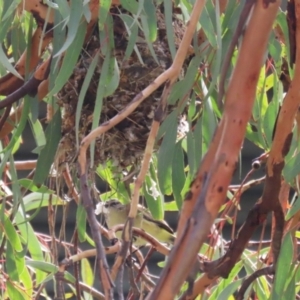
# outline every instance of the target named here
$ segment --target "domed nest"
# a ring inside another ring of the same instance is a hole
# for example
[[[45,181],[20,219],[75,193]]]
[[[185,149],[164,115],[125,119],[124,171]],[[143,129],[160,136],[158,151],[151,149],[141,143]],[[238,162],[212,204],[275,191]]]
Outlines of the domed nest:
[[[114,54],[117,60],[120,72],[120,80],[118,88],[112,95],[103,99],[103,105],[99,124],[112,118],[125,107],[137,94],[151,83],[155,78],[166,70],[173,63],[167,40],[166,27],[164,21],[163,7],[159,6],[156,10],[157,16],[157,39],[152,45],[159,63],[158,65],[151,53],[140,30],[136,46],[141,56],[142,64],[134,50],[128,60],[124,60],[129,38],[124,24],[120,16],[120,8],[112,8],[110,12],[113,19],[114,29],[113,27],[115,45]],[[107,162],[111,158],[115,166],[125,167],[137,164],[141,161],[156,107],[161,96],[162,87],[142,102],[131,115],[96,140],[94,161],[96,165]],[[91,60],[100,47],[98,28],[94,33],[82,52],[73,74],[58,95],[59,105],[63,107],[62,133],[63,137],[62,141],[67,161],[75,156],[77,152],[76,146],[75,117],[78,97]],[[98,84],[100,75],[96,68],[85,97],[80,118],[79,133],[79,141],[91,131]],[[173,14],[173,25],[175,45],[177,49],[183,36],[185,28],[183,21]],[[172,110],[172,106],[168,106],[168,113]],[[100,65],[104,62],[101,57]]]

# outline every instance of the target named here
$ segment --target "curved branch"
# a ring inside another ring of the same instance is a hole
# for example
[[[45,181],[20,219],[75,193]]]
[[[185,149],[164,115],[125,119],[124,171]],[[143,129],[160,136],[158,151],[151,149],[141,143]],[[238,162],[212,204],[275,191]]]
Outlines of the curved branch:
[[[14,92],[1,101],[0,102],[0,109],[2,109],[12,104],[20,99],[26,95],[30,94],[31,95],[35,95],[37,92],[38,86],[44,79],[48,77],[49,71],[50,71],[51,57],[49,57],[46,61],[41,64],[35,72],[34,74],[24,85]]]
[[[274,275],[274,268],[273,266],[269,266],[264,268],[263,268],[256,271],[247,278],[243,283],[239,291],[235,297],[236,300],[242,300],[244,299],[244,295],[251,283],[253,283],[253,281],[262,276],[270,275]]]
[[[33,35],[31,40],[31,44],[30,48],[31,48],[30,58],[28,66],[28,72],[31,72],[38,64],[41,56],[44,51],[51,41],[52,39],[52,31],[43,36],[43,31],[42,27],[37,27]],[[0,78],[0,95],[8,95],[12,93],[17,89],[21,87],[24,83],[24,81],[10,73]],[[27,60],[27,50],[25,50],[16,64],[15,68],[22,77],[25,76]],[[39,49],[41,49],[41,53],[38,53]],[[26,1],[27,4],[32,1]],[[41,42],[41,47],[40,45]]]

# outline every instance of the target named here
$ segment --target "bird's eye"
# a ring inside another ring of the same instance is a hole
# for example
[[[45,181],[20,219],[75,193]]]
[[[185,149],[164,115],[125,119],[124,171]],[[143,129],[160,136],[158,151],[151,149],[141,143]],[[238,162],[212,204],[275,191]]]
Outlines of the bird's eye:
[[[116,200],[110,200],[112,201],[107,201],[109,202],[108,205],[108,206],[113,207],[118,206],[119,202]]]

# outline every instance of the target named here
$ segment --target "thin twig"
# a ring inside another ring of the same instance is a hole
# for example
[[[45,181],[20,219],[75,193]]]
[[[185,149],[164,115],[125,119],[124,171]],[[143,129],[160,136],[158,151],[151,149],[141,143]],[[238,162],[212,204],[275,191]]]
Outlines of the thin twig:
[[[15,169],[19,171],[20,170],[31,170],[35,169],[37,162],[37,160],[28,160],[24,161],[15,161],[14,163]],[[10,164],[8,161],[6,164],[6,168],[8,169],[10,168]]]
[[[161,123],[162,122],[167,104],[167,99],[170,93],[172,85],[167,80],[163,93],[161,100],[155,112],[153,121],[147,141],[142,162],[142,166],[135,182],[134,186],[129,214],[123,230],[122,236],[123,242],[121,251],[118,254],[119,257],[116,258],[115,263],[113,267],[114,273],[112,274],[116,274],[117,270],[124,261],[131,241],[132,233],[133,222],[136,216],[139,199],[140,189],[143,183],[149,168],[149,166],[152,155],[156,137]]]
[[[140,269],[135,279],[135,282],[138,282],[139,278],[140,280],[141,275],[146,268],[146,266],[147,262],[153,253],[154,253],[155,250],[152,246],[149,251],[144,259],[144,260],[141,265]]]
[[[5,109],[4,113],[1,117],[0,122],[0,131],[1,131],[8,117],[9,117],[12,106],[12,104],[8,105]]]
[[[243,283],[239,291],[235,297],[236,300],[242,300],[244,299],[244,295],[251,283],[253,283],[253,281],[262,276],[270,275],[274,275],[274,268],[273,266],[269,266],[264,268],[263,268],[256,271],[249,276]]]

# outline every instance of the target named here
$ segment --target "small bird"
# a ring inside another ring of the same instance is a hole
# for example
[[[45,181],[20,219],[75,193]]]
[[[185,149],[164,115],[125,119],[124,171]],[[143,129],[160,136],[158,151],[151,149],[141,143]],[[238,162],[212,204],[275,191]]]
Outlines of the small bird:
[[[139,228],[143,230],[155,238],[159,241],[163,243],[171,244],[174,242],[175,236],[173,235],[173,231],[165,221],[155,220],[149,213],[146,208],[141,205],[138,205],[138,212],[133,225],[134,227]],[[119,201],[115,199],[111,199],[103,203],[99,203],[95,213],[103,213],[105,217],[106,223],[109,229],[116,225],[123,224],[126,222],[130,208],[130,204],[123,204]],[[135,246],[144,246],[147,242],[143,239],[135,236],[133,242]],[[121,232],[118,232],[116,237],[121,238]]]

